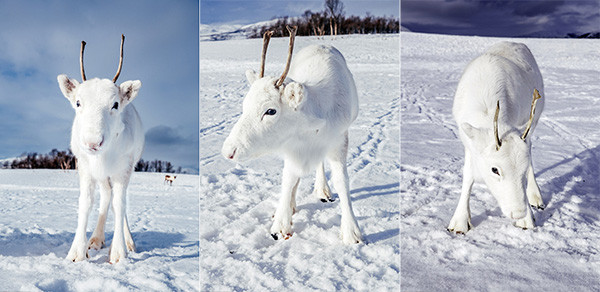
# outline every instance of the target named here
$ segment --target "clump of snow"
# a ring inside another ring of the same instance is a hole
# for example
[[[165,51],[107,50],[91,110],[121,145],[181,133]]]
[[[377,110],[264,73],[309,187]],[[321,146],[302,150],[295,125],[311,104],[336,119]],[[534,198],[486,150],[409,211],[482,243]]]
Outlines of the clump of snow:
[[[543,291],[583,291],[599,286],[598,273],[600,269],[600,196],[600,134],[598,130],[600,101],[597,97],[599,90],[600,64],[599,41],[587,39],[507,39],[527,44],[534,55],[544,78],[546,101],[544,111],[532,137],[533,165],[547,208],[534,211],[537,227],[531,231],[513,227],[509,219],[503,216],[497,203],[484,186],[475,184],[470,202],[473,227],[465,236],[448,233],[446,228],[456,207],[460,193],[464,152],[451,111],[456,86],[466,65],[493,44],[506,39],[477,37],[449,36],[402,32],[402,61],[401,96],[402,109],[401,146],[401,246],[402,290],[521,291],[533,289]]]
[[[2,200],[0,207],[0,291],[128,291],[133,290],[156,291],[180,290],[187,291],[199,289],[198,246],[198,176],[178,174],[172,187],[164,184],[164,173],[133,173],[128,189],[127,200],[128,221],[138,251],[129,253],[126,260],[114,265],[108,264],[108,246],[98,251],[90,250],[88,260],[74,263],[65,259],[74,236],[77,223],[77,212],[79,191],[77,171],[47,170],[0,170],[0,196]],[[91,212],[88,228],[88,238],[97,221],[99,195],[96,194],[95,209]],[[111,245],[114,215],[110,212],[107,222],[106,245]]]
[[[332,44],[343,54],[355,79],[359,95],[360,107],[358,118],[349,130],[348,168],[353,208],[367,244],[343,245],[339,236],[340,218],[339,199],[331,203],[323,203],[311,195],[314,175],[306,176],[301,180],[297,196],[297,213],[293,215],[293,236],[287,240],[274,241],[269,233],[276,202],[279,197],[282,163],[281,159],[267,156],[238,166],[220,156],[221,145],[241,113],[243,99],[249,87],[245,77],[245,69],[259,69],[262,39],[202,42],[200,60],[201,111],[200,139],[202,143],[200,151],[200,274],[202,291],[242,290],[279,290],[304,291],[315,290],[394,291],[399,288],[400,258],[399,228],[400,210],[398,197],[399,187],[399,96],[398,92],[399,64],[399,35],[369,35],[365,36],[340,36],[333,38],[297,37],[295,51],[312,44]],[[270,41],[265,75],[279,76],[285,64],[288,46],[288,38],[275,38]]]

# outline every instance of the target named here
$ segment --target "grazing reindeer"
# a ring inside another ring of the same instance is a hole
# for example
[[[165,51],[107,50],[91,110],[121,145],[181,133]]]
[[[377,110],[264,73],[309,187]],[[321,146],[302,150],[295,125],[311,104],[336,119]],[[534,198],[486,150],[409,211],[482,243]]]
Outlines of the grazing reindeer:
[[[543,81],[535,59],[526,45],[518,43],[502,42],[493,46],[470,63],[465,70],[458,85],[453,106],[453,114],[459,128],[459,133],[465,149],[465,159],[462,190],[458,205],[447,230],[465,234],[471,227],[469,203],[471,188],[475,179],[482,179],[498,202],[503,213],[515,221],[514,225],[525,229],[534,227],[534,219],[528,203],[543,210],[544,206],[532,166],[530,134],[534,131],[544,106],[544,99],[540,99],[543,94]]]
[[[76,113],[72,128],[71,148],[76,157],[80,180],[80,192],[78,218],[78,225],[73,243],[67,256],[69,260],[80,261],[88,257],[87,250],[91,248],[100,249],[104,244],[104,229],[107,212],[111,199],[115,216],[114,234],[109,254],[109,262],[114,263],[126,258],[127,250],[135,252],[135,246],[130,232],[126,215],[126,191],[134,166],[141,157],[144,144],[144,135],[139,115],[131,102],[137,97],[141,84],[140,80],[123,82],[120,86],[115,84],[122,68],[124,35],[122,36],[118,71],[113,79],[96,79],[86,80],[83,64],[84,41],[81,45],[80,60],[82,83],[63,75],[57,77],[60,88],[63,94],[70,102]],[[93,204],[93,197],[96,184],[100,190],[100,205],[98,223],[89,242],[85,239],[88,216]]]
[[[290,67],[296,28],[290,30],[290,43],[286,66],[281,77],[264,77],[265,57],[271,33],[267,32],[264,37],[260,74],[250,70],[245,73],[250,85],[250,89],[243,102],[243,113],[222,146],[222,154],[228,159],[235,161],[242,161],[269,153],[279,154],[284,160],[281,197],[274,216],[274,222],[270,230],[273,239],[288,238],[292,235],[292,215],[296,208],[295,197],[300,177],[316,167],[315,195],[324,202],[333,201],[324,172],[324,159],[328,160],[332,169],[332,181],[339,195],[342,212],[341,227],[341,235],[344,243],[357,243],[362,241],[361,234],[351,206],[346,161],[348,145],[348,128],[358,115],[358,99],[356,89],[352,75],[348,69],[344,58],[338,50],[330,46],[310,46],[300,51]]]
[[[172,175],[165,175],[165,178],[164,183],[170,182],[171,187],[173,182],[176,178],[176,176]]]

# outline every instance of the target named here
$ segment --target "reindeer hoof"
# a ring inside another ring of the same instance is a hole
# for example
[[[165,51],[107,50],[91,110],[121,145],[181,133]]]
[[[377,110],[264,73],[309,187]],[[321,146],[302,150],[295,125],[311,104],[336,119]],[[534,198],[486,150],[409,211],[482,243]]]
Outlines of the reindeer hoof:
[[[328,202],[328,200],[323,198],[319,200],[324,203]]]
[[[537,206],[533,205],[530,206],[539,210],[544,210],[546,206],[542,204],[542,205]]]
[[[271,236],[272,236],[274,240],[278,240],[278,235],[275,233],[271,234]]]
[[[463,235],[464,237],[465,233],[466,232],[460,231],[455,231],[454,229],[446,228],[448,232],[453,233],[459,235]]]

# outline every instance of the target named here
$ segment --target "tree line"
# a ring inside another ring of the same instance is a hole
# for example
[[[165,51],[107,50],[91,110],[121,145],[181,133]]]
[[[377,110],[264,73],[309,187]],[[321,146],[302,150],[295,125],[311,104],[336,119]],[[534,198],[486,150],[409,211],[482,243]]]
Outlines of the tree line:
[[[287,36],[286,26],[298,26],[296,35],[303,36],[316,36],[354,34],[369,34],[400,33],[400,23],[398,18],[382,16],[384,17],[373,16],[368,13],[365,17],[353,16],[346,17],[343,3],[338,0],[325,0],[324,11],[314,12],[306,10],[302,16],[291,18],[287,16],[283,17],[275,17],[279,20],[273,24],[255,28],[249,35],[250,38],[261,38],[266,31],[273,31],[273,37],[280,37]]]
[[[39,154],[35,152],[28,153],[24,153],[19,157],[11,161],[5,161],[3,164],[3,168],[18,169],[76,169],[76,162],[75,157],[71,151],[59,151],[54,149],[47,154]]]
[[[19,157],[9,161],[4,161],[1,168],[8,169],[61,169],[65,170],[72,169],[76,169],[76,158],[70,149],[66,151],[60,151],[56,149],[52,149],[48,154],[39,154],[35,152],[28,153],[24,153]],[[175,167],[171,162],[159,160],[147,161],[142,159],[135,165],[135,172],[152,172],[175,173],[182,173],[182,167]]]
[[[146,161],[140,159],[135,167],[135,172],[151,172],[174,173],[182,173],[182,168],[180,167],[175,168],[175,166],[169,162],[160,160]]]

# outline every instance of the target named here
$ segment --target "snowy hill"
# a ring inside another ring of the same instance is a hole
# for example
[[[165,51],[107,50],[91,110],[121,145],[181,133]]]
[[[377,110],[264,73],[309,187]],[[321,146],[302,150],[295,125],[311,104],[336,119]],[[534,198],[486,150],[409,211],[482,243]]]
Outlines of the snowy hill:
[[[128,190],[127,214],[137,252],[128,254],[128,259],[115,265],[108,264],[108,248],[89,252],[90,260],[74,263],[64,259],[68,252],[76,230],[79,187],[77,171],[45,170],[0,170],[0,257],[0,291],[128,291],[132,290],[151,291],[191,291],[199,289],[198,262],[198,176],[188,175],[178,175],[172,187],[163,184],[164,174],[156,173],[133,173]],[[97,193],[88,224],[88,238],[97,221],[99,197]],[[110,212],[106,226],[107,245],[112,241],[114,213]]]
[[[241,113],[242,101],[249,87],[244,74],[247,69],[259,70],[262,39],[255,39],[200,43],[201,126],[200,174],[200,223],[200,270],[202,291],[313,291],[397,291],[399,287],[400,257],[399,231],[400,209],[398,197],[399,189],[399,94],[398,89],[399,67],[399,35],[378,35],[358,36],[354,35],[331,38],[297,37],[295,52],[311,44],[332,44],[342,52],[355,79],[359,95],[360,107],[358,118],[349,129],[348,169],[353,207],[367,244],[344,246],[339,237],[340,216],[339,199],[331,203],[323,203],[311,195],[314,175],[305,176],[299,183],[297,199],[297,212],[294,216],[293,235],[289,240],[274,241],[269,233],[280,187],[282,160],[272,157],[265,157],[240,165],[225,160],[220,153],[221,145]],[[287,55],[288,38],[271,39],[267,58],[266,75],[280,75]],[[327,165],[325,174],[330,175]]]
[[[511,39],[528,45],[536,59],[544,78],[546,99],[544,111],[532,137],[533,166],[547,209],[534,211],[537,227],[532,230],[523,230],[513,227],[510,220],[503,216],[495,200],[483,185],[474,184],[470,205],[474,228],[465,235],[454,235],[445,230],[457,205],[460,193],[464,152],[451,111],[456,86],[466,65],[491,45],[505,39],[495,38],[450,36],[402,32],[401,126],[401,245],[402,291],[591,291],[600,286],[600,130],[600,100],[598,94],[600,87],[600,41],[590,39]]]
[[[247,39],[249,35],[253,34],[255,30],[260,30],[264,26],[269,26],[274,24],[280,19],[272,19],[274,20],[263,21],[251,24],[244,25],[226,24],[218,25],[214,25],[200,24],[200,41],[217,41],[235,39]],[[294,18],[288,18],[291,20]]]

